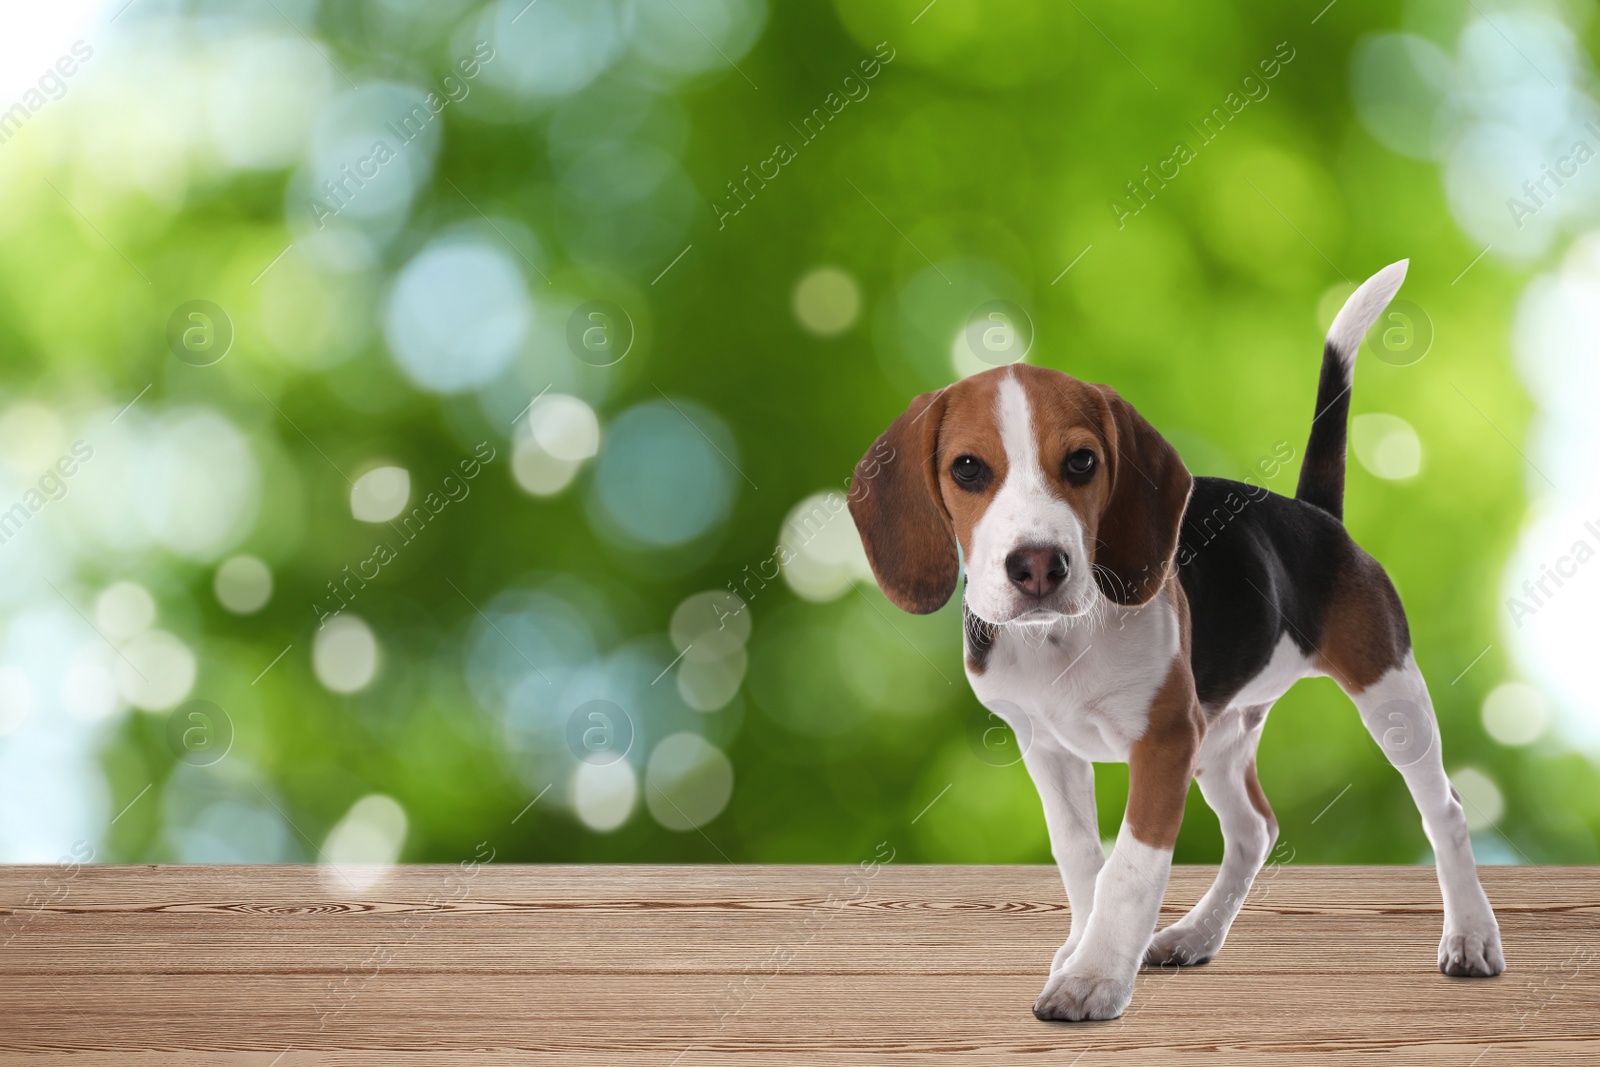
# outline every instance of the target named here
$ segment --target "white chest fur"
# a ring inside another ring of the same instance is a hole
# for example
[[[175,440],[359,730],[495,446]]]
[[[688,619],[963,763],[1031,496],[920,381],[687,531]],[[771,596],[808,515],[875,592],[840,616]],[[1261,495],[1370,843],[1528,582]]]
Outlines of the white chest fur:
[[[1036,744],[1063,748],[1089,761],[1126,762],[1133,743],[1144,733],[1152,700],[1167,677],[1180,646],[1178,617],[1167,597],[1160,595],[1142,608],[1124,609],[1108,604],[1080,619],[1062,619],[1042,628],[1012,624],[998,628],[982,673],[967,672],[974,693],[983,705],[1009,723],[1023,745]]]

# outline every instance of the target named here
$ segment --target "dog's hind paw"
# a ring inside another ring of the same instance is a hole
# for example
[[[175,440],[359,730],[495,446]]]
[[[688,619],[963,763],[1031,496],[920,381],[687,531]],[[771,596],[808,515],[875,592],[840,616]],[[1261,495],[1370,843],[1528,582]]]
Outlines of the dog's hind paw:
[[[1192,926],[1186,926],[1179,922],[1156,933],[1146,950],[1143,963],[1148,966],[1196,966],[1209,962],[1220,948],[1223,938],[1211,932]]]

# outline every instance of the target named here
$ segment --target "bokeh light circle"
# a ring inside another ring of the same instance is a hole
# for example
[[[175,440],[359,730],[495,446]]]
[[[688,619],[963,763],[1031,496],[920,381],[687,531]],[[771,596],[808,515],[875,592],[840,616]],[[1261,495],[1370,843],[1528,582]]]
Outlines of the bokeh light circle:
[[[699,711],[708,712],[719,710],[731,702],[741,688],[748,665],[748,654],[741,647],[715,660],[695,659],[692,653],[684,656],[677,670],[676,685],[678,693],[687,705]]]
[[[301,859],[291,830],[275,806],[283,802],[259,791],[253,770],[235,760],[228,760],[211,767],[197,767],[182,763],[175,765],[161,796],[161,820],[176,860],[181,863],[282,863]],[[137,818],[144,814],[141,804],[130,808],[130,817]]]
[[[726,590],[711,590],[691,595],[680,603],[671,616],[669,634],[674,646],[680,653],[676,684],[679,695],[689,707],[706,712],[718,710],[732,701],[742,685],[748,665],[748,656],[745,646],[751,632],[752,620],[747,606],[741,598]]]
[[[189,694],[196,678],[197,666],[195,656],[185,643],[172,634],[159,630],[152,630],[136,638],[122,648],[116,666],[119,691],[129,704],[146,711],[161,711],[175,706]]]
[[[530,430],[534,441],[547,455],[565,462],[577,462],[591,458],[599,451],[600,425],[595,411],[581,398],[562,394],[549,394],[533,405],[528,417]]]
[[[1350,89],[1355,112],[1370,133],[1390,150],[1422,161],[1438,157],[1440,127],[1435,115],[1455,79],[1450,57],[1434,43],[1411,34],[1376,34],[1359,39],[1351,53]]]
[[[408,819],[402,806],[394,798],[381,794],[370,794],[358,800],[330,832],[321,850],[325,863],[323,871],[337,887],[346,891],[359,892],[372,888],[386,877],[397,861],[403,848],[408,827]]]
[[[624,759],[613,763],[601,764],[582,761],[573,775],[571,804],[580,821],[591,830],[603,833],[612,831],[625,824],[636,806],[638,791],[638,776],[631,763]]]
[[[653,818],[668,830],[685,831],[703,827],[723,811],[732,794],[734,775],[731,763],[721,750],[696,733],[680,732],[664,737],[652,751],[645,773],[646,804]]]
[[[816,268],[802,277],[795,288],[792,300],[794,314],[801,326],[814,335],[826,338],[836,336],[850,329],[858,321],[862,301],[860,287],[850,274],[839,268],[829,266]]]
[[[241,554],[228,558],[216,570],[213,581],[213,591],[219,603],[229,612],[242,615],[255,613],[265,606],[271,598],[273,587],[272,571],[263,561],[252,555]]]
[[[513,448],[512,463],[513,477],[519,487],[531,495],[543,497],[556,495],[572,483],[581,466],[581,462],[561,459],[548,455],[530,435],[518,439]]]
[[[725,68],[737,63],[758,39],[766,17],[765,0],[642,0],[634,5],[630,41],[634,53],[655,69],[681,78]]]
[[[830,601],[846,593],[856,581],[872,582],[873,574],[844,494],[833,489],[803,498],[786,516],[781,529],[777,557],[788,585],[802,598],[816,602]]]
[[[94,615],[97,627],[112,643],[124,643],[147,631],[154,623],[157,611],[154,599],[144,587],[131,581],[117,581],[103,590],[95,600]]]
[[[673,643],[679,652],[709,662],[742,650],[751,633],[752,621],[748,607],[740,597],[726,590],[710,590],[689,596],[678,605],[670,618],[669,631]]]
[[[727,516],[733,497],[733,479],[738,478],[736,447],[720,419],[689,401],[647,402],[625,412],[610,425],[595,474],[594,504],[626,538],[650,547],[678,546],[700,537]]]
[[[996,363],[981,358],[982,330],[976,350],[968,341],[969,326],[976,310],[994,302],[1018,306],[1031,301],[1029,291],[1004,268],[986,260],[961,258],[944,260],[915,274],[878,305],[874,318],[874,349],[889,379],[904,391],[921,393],[948,385],[952,371],[959,377],[990,369]],[[1006,326],[983,319],[983,325],[1005,330]]]
[[[357,478],[351,489],[350,500],[352,516],[359,521],[371,523],[386,523],[400,515],[410,498],[410,473],[405,468],[396,466],[380,466],[366,472]]]
[[[1509,746],[1520,746],[1530,744],[1543,736],[1550,723],[1551,715],[1549,705],[1543,693],[1535,687],[1519,681],[1511,681],[1499,685],[1486,696],[1482,709],[1482,722],[1486,733],[1498,743]]]
[[[624,12],[617,0],[540,0],[536,4],[522,0],[501,0],[487,8],[483,30],[491,34],[495,58],[484,66],[484,78],[524,99],[537,100],[563,96],[581,90],[614,62],[624,46]]]
[[[508,251],[469,238],[443,238],[422,249],[401,271],[390,294],[385,319],[385,332],[391,352],[402,371],[418,386],[439,393],[457,393],[483,386],[505,369],[525,341],[534,320],[524,278]]]
[[[1384,413],[1363,413],[1352,418],[1350,429],[1351,446],[1358,460],[1370,473],[1387,480],[1404,480],[1414,477],[1420,472],[1423,462],[1423,446],[1419,435],[1409,422],[1395,415]]]
[[[342,614],[326,622],[318,631],[314,639],[312,654],[314,672],[319,681],[329,690],[339,693],[354,693],[366,687],[374,679],[380,664],[380,651],[376,638],[367,623],[356,615]]]

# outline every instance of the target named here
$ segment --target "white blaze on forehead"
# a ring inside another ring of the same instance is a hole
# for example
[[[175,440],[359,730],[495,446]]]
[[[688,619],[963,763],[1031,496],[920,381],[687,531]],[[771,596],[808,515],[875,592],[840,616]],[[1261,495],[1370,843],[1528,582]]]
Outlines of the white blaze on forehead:
[[[996,404],[1000,434],[1007,461],[1007,481],[1017,480],[1030,488],[1042,487],[1037,441],[1033,426],[1031,406],[1025,389],[1012,372],[1008,372],[999,385]]]

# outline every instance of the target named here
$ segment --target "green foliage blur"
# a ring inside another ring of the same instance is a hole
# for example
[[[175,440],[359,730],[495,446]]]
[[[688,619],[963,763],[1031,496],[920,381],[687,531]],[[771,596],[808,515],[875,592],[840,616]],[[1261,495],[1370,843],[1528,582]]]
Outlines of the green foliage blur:
[[[1361,356],[1352,412],[1397,415],[1417,431],[1426,457],[1415,477],[1379,478],[1351,456],[1346,523],[1399,587],[1441,722],[1448,771],[1468,766],[1494,783],[1504,807],[1474,838],[1486,862],[1594,862],[1600,805],[1591,764],[1557,740],[1513,748],[1490,738],[1479,720],[1485,695],[1514,674],[1500,636],[1499,574],[1524,520],[1527,473],[1517,450],[1530,410],[1507,353],[1520,271],[1489,256],[1454,223],[1438,166],[1384,148],[1354,113],[1351,56],[1362,36],[1404,28],[1449,44],[1470,12],[1444,3],[1232,4],[982,3],[977,0],[614,4],[619,35],[661,26],[682,55],[722,49],[697,65],[644,45],[595,45],[592,73],[548,89],[527,26],[554,34],[559,4],[354,2],[165,6],[149,1],[83,32],[116,93],[74,86],[0,148],[0,332],[7,403],[43,404],[111,460],[84,425],[148,430],[188,412],[212,412],[234,426],[254,466],[235,486],[224,466],[189,491],[247,497],[231,530],[189,548],[72,534],[73,513],[44,510],[20,536],[47,589],[28,579],[6,608],[12,628],[43,603],[89,647],[97,597],[115,582],[137,582],[195,660],[190,698],[222,708],[232,740],[226,756],[202,766],[173,744],[175,707],[119,707],[78,739],[102,777],[77,789],[101,861],[325,860],[357,801],[381,793],[404,813],[399,860],[456,863],[489,842],[500,862],[858,862],[887,840],[900,862],[1049,863],[1041,808],[1022,766],[989,753],[989,720],[962,677],[959,603],[921,619],[897,612],[867,580],[802,597],[769,564],[795,505],[844,485],[855,462],[910,398],[984,366],[959,349],[966,319],[994,299],[1024,308],[1035,333],[1028,361],[1115,386],[1204,474],[1256,478],[1290,495],[1312,415],[1323,332],[1345,294],[1381,265],[1410,257],[1404,296],[1432,323],[1432,350],[1410,366]],[[1332,682],[1303,681],[1271,714],[1258,772],[1297,862],[1414,863],[1429,849],[1405,789]],[[383,170],[409,168],[414,187],[398,208],[327,195],[314,165],[323,108],[376,84],[442,89],[481,40],[495,55]],[[223,99],[183,100],[164,70],[142,91],[138,63],[226,64],[225,42],[256,34],[299,50],[293,63],[262,69],[246,102],[305,97],[290,155],[244,164],[214,149]],[[531,320],[462,334],[428,309],[449,271],[402,281],[408,266],[447,237],[509,265]],[[694,655],[671,637],[675,609],[695,593],[739,589],[750,637],[723,658],[743,679],[720,707],[695,711],[669,691]],[[602,689],[630,721],[633,792],[620,825],[599,828],[577,812],[572,716]],[[679,820],[650,793],[653,745],[697,733],[727,757],[732,794]],[[380,464],[409,473],[408,514],[431,491],[449,500],[413,538],[352,515],[354,483]],[[555,395],[578,397],[599,419],[598,455],[565,468],[528,439],[528,414]],[[379,650],[372,679],[341,693],[315,658],[333,608],[364,621]],[[213,301],[234,330],[227,357],[206,367],[174,357],[168,318],[188,300]],[[630,527],[626,516],[705,442],[716,479],[690,537],[671,534],[698,473]],[[489,358],[502,326],[517,339],[508,357],[476,377],[421,379],[395,351],[408,330],[465,367]],[[242,553],[271,568],[271,601],[243,615],[218,603],[217,566]],[[1176,859],[1215,863],[1222,848],[1216,819],[1193,791]],[[1102,835],[1114,838],[1127,786],[1124,767],[1101,766],[1097,786]],[[606,367],[580,340],[590,321],[633,335],[627,354]],[[571,604],[571,626],[520,628],[518,610]],[[457,501],[447,488],[480,446],[494,453]],[[394,552],[369,582],[342,584],[382,541]],[[590,300],[626,315],[584,319]]]

